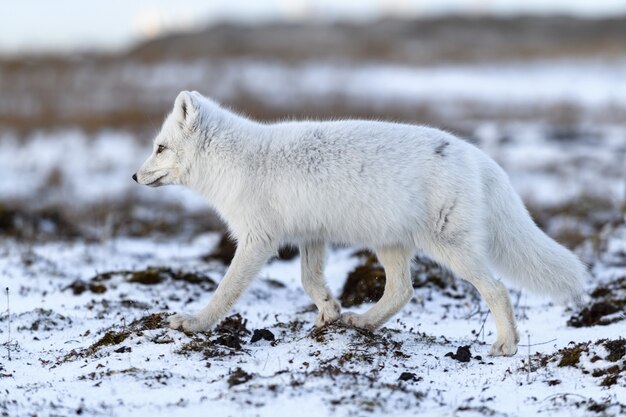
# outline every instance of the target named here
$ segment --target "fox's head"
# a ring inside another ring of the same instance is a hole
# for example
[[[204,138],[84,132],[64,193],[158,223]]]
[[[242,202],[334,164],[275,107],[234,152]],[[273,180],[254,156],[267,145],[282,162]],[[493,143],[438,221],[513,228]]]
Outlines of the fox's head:
[[[152,153],[139,169],[132,177],[137,183],[154,187],[173,184],[185,184],[189,166],[194,156],[192,152],[195,148],[192,143],[194,139],[195,126],[200,110],[200,102],[205,99],[197,92],[182,91],[176,98],[173,110],[166,118],[159,133],[154,140]]]

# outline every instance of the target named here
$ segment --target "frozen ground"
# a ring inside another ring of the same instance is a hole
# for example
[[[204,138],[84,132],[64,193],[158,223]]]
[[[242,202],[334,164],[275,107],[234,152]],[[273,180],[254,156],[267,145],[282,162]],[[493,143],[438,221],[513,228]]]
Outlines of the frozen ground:
[[[302,107],[313,107],[326,114],[322,108],[332,107],[333,102],[346,103],[378,113],[387,114],[384,109],[421,106],[427,106],[445,118],[461,118],[466,111],[484,114],[504,114],[525,108],[537,118],[545,116],[553,106],[572,106],[583,109],[595,118],[623,120],[623,110],[626,105],[626,59],[620,56],[591,59],[544,59],[521,61],[456,64],[412,65],[384,63],[375,60],[356,63],[338,60],[321,61],[315,60],[293,63],[273,59],[229,58],[208,58],[189,61],[165,61],[150,63],[132,60],[116,64],[85,63],[67,66],[27,66],[19,71],[0,70],[0,88],[7,94],[0,98],[0,116],[12,118],[26,117],[51,124],[54,118],[68,122],[87,119],[94,124],[102,115],[118,116],[126,111],[131,118],[153,117],[155,125],[161,122],[157,115],[169,107],[178,91],[195,89],[221,101],[240,104],[243,111],[264,114],[303,114]]]
[[[0,296],[0,413],[7,416],[48,415],[257,415],[261,416],[474,415],[618,415],[626,413],[626,369],[624,349],[626,290],[626,227],[621,209],[625,191],[626,129],[618,123],[590,124],[585,115],[565,113],[560,123],[548,123],[532,116],[524,120],[506,117],[510,101],[515,115],[570,104],[591,114],[626,107],[623,80],[626,60],[595,61],[534,62],[497,66],[471,65],[418,67],[300,63],[284,64],[254,60],[120,65],[60,70],[55,83],[32,72],[1,88],[13,99],[0,103],[0,116],[23,116],[29,125],[41,97],[17,93],[25,84],[56,99],[59,88],[66,94],[53,107],[52,119],[78,114],[102,116],[122,105],[127,112],[145,104],[147,111],[160,114],[181,88],[196,88],[224,99],[234,96],[264,100],[258,107],[296,108],[302,97],[324,106],[336,95],[355,105],[402,107],[423,103],[467,127],[462,134],[502,164],[542,228],[577,251],[592,268],[587,309],[575,311],[529,294],[511,290],[522,341],[516,357],[492,358],[486,356],[496,328],[484,305],[471,288],[429,264],[418,264],[414,278],[415,294],[411,304],[374,334],[336,326],[313,332],[316,311],[299,284],[298,258],[270,262],[233,311],[234,315],[208,334],[189,335],[163,327],[164,318],[175,311],[193,312],[206,304],[225,270],[219,227],[210,221],[205,201],[181,188],[141,189],[129,178],[150,151],[151,136],[129,130],[3,130],[0,137],[0,288],[9,290]],[[355,289],[343,286],[361,265],[373,290],[382,286],[369,259],[354,255],[356,248],[331,248],[326,273],[334,293],[349,296]],[[269,330],[275,340],[251,341],[255,330]],[[468,363],[448,355],[469,345]],[[362,311],[371,304],[357,304],[349,308]],[[472,119],[475,108],[483,112],[481,118]],[[493,109],[501,118],[485,117]],[[83,95],[87,85],[93,95]]]
[[[232,318],[211,334],[189,335],[163,327],[162,319],[173,312],[199,310],[209,299],[225,268],[221,263],[200,260],[218,243],[218,234],[206,234],[194,240],[155,242],[151,239],[115,239],[104,244],[58,243],[27,245],[9,241],[1,250],[0,273],[10,293],[3,296],[0,336],[3,340],[0,370],[1,412],[8,416],[45,415],[196,415],[209,413],[222,416],[251,415],[275,416],[438,415],[546,415],[583,416],[600,409],[607,416],[626,412],[626,357],[618,339],[615,352],[606,349],[603,340],[622,338],[626,330],[623,311],[604,317],[616,323],[577,328],[566,325],[574,312],[523,292],[512,292],[522,341],[517,355],[507,358],[486,356],[496,328],[483,303],[462,283],[428,281],[427,272],[411,303],[385,327],[371,334],[334,326],[322,332],[312,332],[316,311],[300,286],[298,259],[271,262],[232,311],[242,316],[243,324]],[[594,265],[594,286],[625,276],[626,229],[623,224],[605,232],[606,255]],[[334,292],[339,295],[348,272],[364,262],[349,249],[332,249],[326,273]],[[469,344],[472,358],[464,363],[445,355]],[[276,340],[251,342],[251,332],[267,328]],[[560,366],[573,355],[564,349],[585,342],[572,366]],[[143,275],[134,273],[104,274],[113,271],[144,271]],[[151,274],[146,268],[172,268]],[[366,304],[354,308],[359,311],[370,307]]]
[[[511,358],[491,358],[486,356],[496,328],[474,291],[459,281],[454,286],[440,270],[426,266],[416,276],[414,301],[382,329],[372,334],[334,326],[317,333],[311,328],[317,313],[299,284],[298,258],[271,262],[233,311],[242,317],[231,319],[210,334],[188,335],[162,327],[164,318],[172,312],[197,310],[207,303],[226,266],[203,256],[214,251],[222,233],[186,234],[170,230],[166,236],[157,235],[164,226],[159,222],[142,237],[105,235],[95,240],[78,237],[46,240],[5,238],[0,249],[0,276],[9,293],[1,296],[0,337],[2,341],[0,372],[1,412],[8,416],[45,415],[194,415],[210,412],[217,415],[317,416],[324,415],[548,415],[616,415],[625,412],[626,385],[623,337],[626,327],[622,310],[626,302],[626,227],[616,211],[609,217],[596,206],[601,198],[618,205],[623,197],[624,130],[615,126],[560,133],[542,125],[481,124],[471,137],[507,169],[517,189],[534,208],[559,207],[560,211],[546,212],[550,221],[543,226],[558,235],[564,229],[576,230],[580,255],[593,266],[593,281],[587,285],[594,296],[582,314],[523,292],[512,292],[522,340],[518,354]],[[204,201],[181,189],[141,189],[131,182],[130,175],[149,151],[149,137],[141,140],[126,132],[102,132],[91,135],[63,130],[19,139],[7,137],[0,144],[1,175],[0,196],[23,205],[48,204],[84,206],[131,195],[137,207],[130,216],[139,217],[173,201],[179,204],[174,223],[194,213],[207,211]],[[326,274],[336,295],[341,295],[348,274],[367,261],[345,247],[330,250]],[[471,360],[462,363],[445,354],[469,345]],[[268,329],[276,340],[251,342],[253,330]],[[42,230],[56,228],[53,218]],[[351,307],[359,311],[369,307],[365,304]]]

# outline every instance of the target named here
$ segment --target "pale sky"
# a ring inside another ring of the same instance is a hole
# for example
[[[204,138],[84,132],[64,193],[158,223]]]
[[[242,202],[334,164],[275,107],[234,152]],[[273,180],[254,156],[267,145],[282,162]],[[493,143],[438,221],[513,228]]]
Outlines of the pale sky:
[[[350,20],[364,21],[384,16],[391,16],[413,18],[453,13],[475,15],[552,14],[556,13],[592,17],[626,14],[626,0],[269,0],[114,0],[93,2],[82,0],[0,0],[0,53],[14,53],[38,51],[67,51],[93,48],[103,50],[125,48],[140,40],[173,31],[189,30],[202,27],[213,22],[226,21],[253,22],[267,20],[297,21],[316,20]]]

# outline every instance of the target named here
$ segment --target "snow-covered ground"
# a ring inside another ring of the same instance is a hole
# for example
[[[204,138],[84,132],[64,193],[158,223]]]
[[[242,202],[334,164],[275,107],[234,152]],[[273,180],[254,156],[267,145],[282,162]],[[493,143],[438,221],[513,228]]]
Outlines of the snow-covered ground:
[[[624,108],[626,60],[617,59],[596,62],[524,63],[498,67],[480,65],[415,67],[307,63],[290,65],[256,61],[168,63],[80,69],[68,76],[67,94],[58,100],[59,113],[105,113],[121,102],[127,106],[168,106],[179,89],[206,86],[202,91],[223,99],[239,94],[265,98],[262,104],[289,107],[303,98],[322,103],[338,95],[352,102],[373,102],[380,106],[422,102],[469,124],[465,136],[499,162],[546,231],[567,240],[592,267],[589,307],[580,313],[524,292],[511,290],[522,341],[516,357],[491,359],[487,354],[496,330],[484,304],[467,284],[449,282],[438,269],[418,273],[414,300],[383,328],[372,333],[336,326],[313,332],[316,311],[299,284],[299,259],[271,261],[232,311],[234,315],[210,334],[189,335],[163,327],[167,314],[203,308],[227,267],[204,256],[215,251],[222,232],[182,233],[181,219],[208,213],[206,202],[187,190],[171,187],[152,189],[137,186],[130,178],[150,151],[151,137],[125,130],[35,130],[25,134],[0,131],[0,231],[10,230],[0,239],[0,414],[9,416],[44,415],[257,415],[261,416],[462,415],[618,415],[626,412],[626,369],[623,338],[626,333],[626,227],[620,209],[625,197],[626,127],[614,124],[563,123],[567,128],[534,120],[471,121],[471,106],[541,108],[570,103],[593,112],[607,107]],[[99,204],[106,208],[111,201],[125,201],[133,210],[119,213],[121,223],[176,207],[174,221],[153,223],[140,233],[69,234],[55,239],[54,217],[37,230],[50,230],[46,237],[13,233],[36,207],[58,206],[81,215],[65,221],[82,223]],[[335,294],[343,294],[347,275],[366,260],[353,254],[357,248],[329,248],[326,275]],[[29,95],[0,103],[0,112],[37,111]],[[268,329],[276,339],[251,342],[254,330]],[[78,102],[79,85],[93,86],[93,95]],[[450,355],[469,345],[469,363]],[[372,304],[350,307],[361,312]],[[108,78],[119,83],[96,82]]]
[[[196,311],[211,298],[212,280],[218,283],[225,266],[199,259],[216,245],[219,235],[206,234],[189,241],[154,242],[150,239],[115,239],[104,244],[58,243],[27,245],[8,242],[1,251],[0,273],[10,293],[3,295],[0,335],[3,339],[0,370],[1,411],[10,416],[43,415],[185,415],[342,416],[371,415],[544,415],[587,416],[592,408],[610,405],[605,416],[626,412],[626,355],[610,361],[608,350],[597,340],[624,337],[626,320],[603,326],[576,328],[565,325],[574,312],[523,292],[512,293],[521,336],[520,351],[513,357],[490,358],[487,353],[496,329],[482,301],[466,286],[457,282],[457,287],[429,285],[418,288],[411,303],[382,329],[369,333],[334,326],[320,333],[311,331],[316,312],[299,284],[299,259],[270,262],[232,312],[242,315],[246,330],[268,329],[276,340],[251,342],[251,333],[246,333],[239,323],[225,325],[209,335],[189,335],[163,327],[162,318],[176,311]],[[626,275],[626,265],[612,266],[608,255],[618,256],[626,247],[626,231],[623,226],[608,233],[606,261],[595,264],[595,280],[603,281]],[[348,248],[330,250],[326,274],[333,291],[340,295],[346,274],[362,261]],[[113,271],[145,271],[148,266],[192,273],[204,280],[200,283],[175,278],[167,270],[155,281],[132,282],[137,276],[126,274],[97,275]],[[573,366],[559,366],[566,353],[558,350],[592,341]],[[445,355],[469,344],[472,358],[464,363]],[[616,382],[607,387],[601,385],[606,377],[597,375],[613,365],[618,367]],[[361,311],[369,307],[366,303],[354,309]],[[76,280],[86,284],[82,291]]]

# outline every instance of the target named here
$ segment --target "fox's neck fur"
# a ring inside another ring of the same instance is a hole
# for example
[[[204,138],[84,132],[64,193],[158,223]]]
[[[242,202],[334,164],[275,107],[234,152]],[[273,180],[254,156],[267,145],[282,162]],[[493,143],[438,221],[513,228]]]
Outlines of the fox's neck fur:
[[[245,203],[241,192],[248,183],[246,173],[250,172],[251,165],[256,158],[252,157],[260,151],[260,143],[267,130],[265,126],[228,110],[211,101],[207,101],[206,106],[202,108],[192,128],[197,142],[196,151],[189,164],[188,186],[205,197],[217,210],[221,215],[232,212],[236,205]],[[232,219],[224,218],[226,222],[232,225]]]

